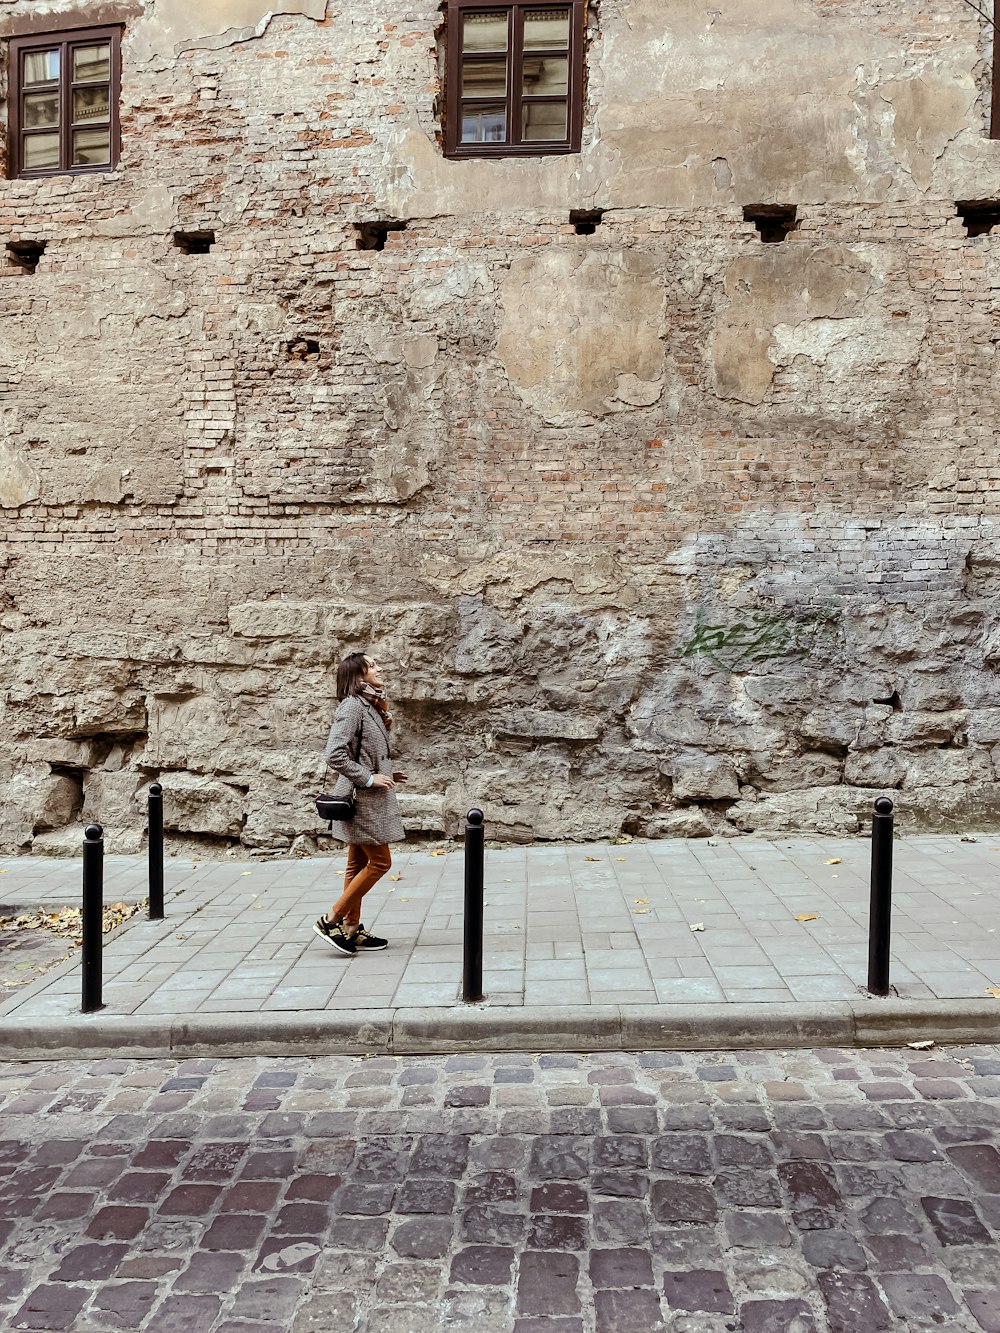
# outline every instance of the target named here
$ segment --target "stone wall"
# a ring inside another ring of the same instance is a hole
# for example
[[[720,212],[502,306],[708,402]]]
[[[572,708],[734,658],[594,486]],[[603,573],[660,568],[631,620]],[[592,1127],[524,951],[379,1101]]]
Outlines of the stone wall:
[[[322,848],[308,798],[331,712],[335,661],[359,646],[384,659],[411,781],[410,825],[454,832],[466,807],[483,803],[494,835],[515,839],[856,829],[874,794],[890,789],[911,828],[1000,824],[1000,470],[996,442],[1000,233],[970,237],[955,203],[1000,199],[1000,145],[987,138],[991,31],[962,0],[602,1],[589,7],[587,121],[580,155],[513,161],[447,161],[440,137],[442,11],[434,0],[144,0],[0,0],[0,35],[123,21],[122,164],[108,175],[0,181],[0,245],[45,242],[36,270],[0,264],[0,848],[76,849],[82,820],[101,820],[116,850],[139,846],[145,784],[165,783],[168,824],[189,847]],[[794,204],[797,225],[780,244],[765,243],[744,208]],[[174,233],[214,232],[208,253],[183,254]],[[605,210],[592,235],[577,235],[570,210]],[[372,223],[393,223],[381,250],[364,249]]]

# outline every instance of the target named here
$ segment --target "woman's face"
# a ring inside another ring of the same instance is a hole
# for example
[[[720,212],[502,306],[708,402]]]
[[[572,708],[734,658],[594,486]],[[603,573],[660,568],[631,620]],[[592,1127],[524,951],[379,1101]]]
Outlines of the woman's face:
[[[366,667],[362,678],[365,684],[371,685],[375,689],[383,689],[383,680],[381,668],[374,658],[367,656],[365,658]]]

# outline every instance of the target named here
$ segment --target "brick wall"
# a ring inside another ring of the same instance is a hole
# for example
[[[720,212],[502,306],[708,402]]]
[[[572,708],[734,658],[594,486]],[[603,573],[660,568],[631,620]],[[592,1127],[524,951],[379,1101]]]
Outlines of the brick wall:
[[[985,137],[990,31],[965,4],[802,0],[667,14],[656,0],[604,0],[590,9],[587,125],[581,155],[519,162],[446,162],[439,142],[440,12],[436,3],[329,3],[323,20],[239,3],[240,20],[218,32],[165,1],[131,5],[123,39],[122,162],[110,175],[0,181],[0,243],[45,242],[36,272],[0,263],[0,709],[4,847],[75,847],[80,818],[101,818],[124,848],[139,837],[141,788],[156,777],[177,792],[171,819],[192,845],[316,848],[307,800],[339,655],[361,645],[386,656],[415,788],[413,822],[453,828],[466,805],[483,801],[493,827],[509,838],[853,827],[877,790],[899,788],[900,811],[923,826],[997,822],[993,725],[998,493],[996,349],[999,235],[968,236],[955,202],[1000,198],[1000,149]],[[0,32],[51,17],[52,30],[108,7],[0,0]],[[794,203],[797,226],[780,245],[764,244],[745,206]],[[404,221],[379,250],[358,249],[360,225]],[[568,216],[577,207],[606,210],[593,235],[578,235]],[[183,254],[175,232],[214,232],[208,254]]]

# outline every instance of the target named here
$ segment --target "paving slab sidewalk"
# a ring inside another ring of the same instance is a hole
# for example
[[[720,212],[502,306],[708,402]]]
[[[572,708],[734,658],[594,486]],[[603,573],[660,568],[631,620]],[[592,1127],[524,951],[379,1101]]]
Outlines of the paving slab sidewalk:
[[[646,1045],[801,1045],[816,1041],[908,1040],[924,1034],[967,1040],[1000,1038],[1000,1003],[988,990],[1000,984],[1000,834],[974,838],[930,836],[896,840],[892,977],[898,999],[877,1002],[866,994],[869,844],[865,839],[797,837],[775,841],[637,841],[627,845],[535,845],[487,852],[483,1006],[461,1005],[463,854],[405,850],[368,900],[365,925],[392,941],[387,951],[345,959],[312,932],[312,923],[338,893],[345,858],[199,862],[167,859],[165,921],[135,917],[105,942],[103,1012],[79,1015],[79,964],[75,959],[0,1005],[0,1058],[48,1057],[60,1050],[162,1054],[206,1050],[246,1054],[247,1046],[329,1050],[444,1049],[479,1044],[601,1049]],[[0,859],[0,900],[20,906],[79,900],[79,864],[35,858]],[[105,899],[143,897],[146,869],[142,858],[108,858]]]

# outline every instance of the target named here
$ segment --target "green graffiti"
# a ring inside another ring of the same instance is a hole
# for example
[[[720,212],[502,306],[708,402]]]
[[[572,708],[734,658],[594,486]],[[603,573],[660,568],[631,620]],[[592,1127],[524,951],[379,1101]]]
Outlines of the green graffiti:
[[[827,610],[815,610],[794,614],[775,612],[755,612],[745,620],[728,624],[709,624],[702,617],[703,613],[699,612],[694,634],[680,650],[680,657],[704,657],[720,670],[734,671],[781,657],[803,657],[811,653],[817,645],[817,640],[833,635],[837,626],[837,613]]]

